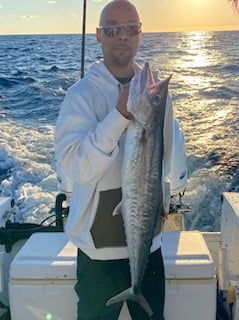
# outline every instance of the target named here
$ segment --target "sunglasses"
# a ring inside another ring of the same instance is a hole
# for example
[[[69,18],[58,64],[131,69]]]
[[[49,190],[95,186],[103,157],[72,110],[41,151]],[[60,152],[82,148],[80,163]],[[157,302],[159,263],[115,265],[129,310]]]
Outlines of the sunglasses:
[[[141,31],[141,27],[142,23],[138,23],[132,22],[133,23],[117,24],[107,25],[103,26],[99,26],[98,30],[99,29],[102,29],[104,33],[105,36],[111,38],[117,37],[120,33],[122,28],[123,28],[128,36],[133,36],[138,35]]]

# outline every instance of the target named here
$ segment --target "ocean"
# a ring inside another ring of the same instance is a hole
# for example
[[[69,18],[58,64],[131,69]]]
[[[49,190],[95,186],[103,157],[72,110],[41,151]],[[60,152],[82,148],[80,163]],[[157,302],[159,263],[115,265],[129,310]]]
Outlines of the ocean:
[[[221,194],[226,191],[239,191],[239,32],[235,31],[219,32],[149,33],[144,34],[136,60],[142,67],[146,61],[158,73],[160,78],[173,74],[170,84],[170,90],[173,99],[175,116],[178,120],[185,137],[188,174],[188,180],[183,202],[192,206],[192,212],[185,215],[186,228],[190,230],[213,231],[220,231]],[[17,36],[0,36],[0,185],[0,195],[14,197],[16,205],[15,221],[39,223],[48,216],[50,209],[54,207],[57,187],[53,142],[55,125],[60,106],[68,87],[80,78],[81,42],[81,35],[19,35]],[[102,57],[99,45],[96,43],[94,34],[86,35],[85,66],[86,71],[92,63]]]

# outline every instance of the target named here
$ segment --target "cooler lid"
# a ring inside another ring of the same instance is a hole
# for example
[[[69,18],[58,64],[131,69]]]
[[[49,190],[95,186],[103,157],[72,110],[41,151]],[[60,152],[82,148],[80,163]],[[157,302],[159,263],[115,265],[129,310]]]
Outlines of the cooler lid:
[[[11,264],[10,269],[10,278],[15,279],[76,279],[76,264],[77,248],[73,243],[69,241],[65,233],[61,232],[53,232],[49,233],[45,232],[43,233],[34,233],[23,246],[16,255]]]
[[[32,235],[19,251],[12,262],[10,268],[10,279],[39,279],[43,280],[50,279],[76,279],[76,263],[77,249],[75,245],[67,239],[66,233],[60,232],[54,233],[36,233]],[[163,237],[162,254],[163,252],[166,279],[210,279],[214,277],[215,271],[214,264],[205,241],[201,233],[197,231],[181,231],[179,232],[164,232]]]
[[[162,251],[164,260],[165,270],[166,279],[204,279],[213,278],[215,275],[215,267],[211,256],[208,248],[202,234],[198,231],[182,231],[178,232],[163,232],[163,240]]]

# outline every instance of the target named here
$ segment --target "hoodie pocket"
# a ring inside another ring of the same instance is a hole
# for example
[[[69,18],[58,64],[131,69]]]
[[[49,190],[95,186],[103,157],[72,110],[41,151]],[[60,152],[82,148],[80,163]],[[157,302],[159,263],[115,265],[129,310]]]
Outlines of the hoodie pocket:
[[[117,247],[126,247],[126,242],[123,221],[121,214],[114,216],[112,214],[116,206],[118,205],[122,198],[122,193],[121,188],[110,190],[100,191],[98,205],[95,218],[91,230],[91,234],[96,248]]]

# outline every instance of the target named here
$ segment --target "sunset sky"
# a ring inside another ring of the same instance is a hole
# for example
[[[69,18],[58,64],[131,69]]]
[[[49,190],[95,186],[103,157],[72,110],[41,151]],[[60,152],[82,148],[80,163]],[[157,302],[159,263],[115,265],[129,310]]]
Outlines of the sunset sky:
[[[230,3],[226,0],[131,0],[137,7],[140,14],[144,32],[179,31],[204,30],[239,30],[239,17],[232,8]],[[82,29],[82,14],[83,0],[0,0],[0,34],[28,34],[37,33],[41,34],[60,33],[81,33]],[[98,18],[101,11],[105,4],[110,1],[104,0],[87,0],[87,26],[86,31],[89,33],[95,32],[95,29],[98,24]]]

